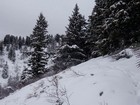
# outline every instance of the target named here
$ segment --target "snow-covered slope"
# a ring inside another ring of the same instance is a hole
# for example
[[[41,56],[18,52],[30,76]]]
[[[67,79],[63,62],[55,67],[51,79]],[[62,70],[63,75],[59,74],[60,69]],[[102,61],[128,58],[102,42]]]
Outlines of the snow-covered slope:
[[[5,87],[8,85],[8,79],[13,78],[20,77],[22,73],[22,72],[25,68],[27,65],[26,61],[27,62],[28,61],[28,57],[25,58],[20,50],[16,50],[15,53],[15,62],[11,61],[8,57],[8,52],[6,50],[5,48],[4,53],[3,55],[0,55],[0,86]],[[6,64],[7,62],[8,68],[8,78],[5,78],[7,79],[2,78],[3,65]]]
[[[59,101],[60,101],[64,104],[61,105],[140,105],[140,71],[137,67],[137,64],[138,60],[135,54],[130,58],[128,60],[127,58],[123,58],[116,61],[110,57],[101,57],[94,59],[92,59],[86,62],[79,65],[66,70],[52,77],[47,77],[25,87],[20,90],[19,90],[7,97],[1,100],[0,101],[0,105],[59,105],[55,103]],[[57,87],[57,83],[59,84]],[[59,93],[59,95],[56,94]]]

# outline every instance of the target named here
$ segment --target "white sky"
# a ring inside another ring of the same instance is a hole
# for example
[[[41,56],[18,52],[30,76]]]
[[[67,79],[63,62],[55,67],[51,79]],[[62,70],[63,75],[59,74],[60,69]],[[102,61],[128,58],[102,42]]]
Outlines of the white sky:
[[[94,4],[94,0],[0,0],[0,35],[1,39],[5,34],[10,34],[17,35],[26,36],[31,34],[37,19],[41,11],[43,13],[47,20],[49,25],[48,30],[50,34],[54,34],[54,35],[58,33],[60,34],[64,34],[66,29],[65,28],[68,24],[68,20],[71,15],[76,3],[77,3],[80,9],[80,13],[84,15],[85,15],[86,18],[90,15],[93,9],[95,2]]]

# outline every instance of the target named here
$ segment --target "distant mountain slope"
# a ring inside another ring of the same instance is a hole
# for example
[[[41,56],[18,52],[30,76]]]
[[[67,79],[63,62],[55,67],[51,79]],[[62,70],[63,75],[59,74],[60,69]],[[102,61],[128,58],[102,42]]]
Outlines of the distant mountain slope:
[[[61,105],[140,105],[140,71],[137,67],[136,63],[138,60],[135,54],[130,49],[126,51],[133,57],[129,58],[123,58],[116,61],[116,60],[111,57],[101,57],[93,59],[79,65],[66,70],[52,77],[50,77],[42,79],[19,90],[7,97],[1,100],[0,101],[0,105],[59,105],[55,103],[61,103]]]
[[[23,53],[21,52],[23,51],[17,50],[15,52],[15,62],[11,61],[8,57],[8,51],[6,51],[6,48],[3,53],[5,54],[1,55],[0,56],[0,66],[1,64],[0,69],[0,86],[5,87],[7,86],[8,80],[11,78],[15,78],[13,77],[18,78],[20,78],[21,75],[23,70],[24,70],[27,65],[28,57],[24,57]],[[3,77],[2,79],[2,73],[4,65],[5,64],[7,63],[8,67],[8,78],[4,79]]]

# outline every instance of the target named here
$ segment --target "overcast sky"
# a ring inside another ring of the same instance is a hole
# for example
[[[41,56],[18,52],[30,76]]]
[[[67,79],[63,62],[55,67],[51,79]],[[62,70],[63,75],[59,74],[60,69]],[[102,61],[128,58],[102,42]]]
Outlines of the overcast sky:
[[[86,18],[90,15],[93,9],[94,5],[94,0],[0,0],[0,35],[1,39],[5,34],[10,34],[17,35],[26,36],[31,34],[37,19],[41,11],[43,13],[47,20],[49,25],[48,29],[49,33],[54,35],[58,33],[61,34],[65,33],[65,26],[69,25],[68,24],[69,15],[70,17],[76,3],[79,5],[80,11]]]

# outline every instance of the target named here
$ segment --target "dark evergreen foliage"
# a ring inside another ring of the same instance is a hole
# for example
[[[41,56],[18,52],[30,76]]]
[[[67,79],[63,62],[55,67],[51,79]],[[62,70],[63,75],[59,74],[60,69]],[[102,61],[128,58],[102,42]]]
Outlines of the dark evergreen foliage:
[[[46,20],[45,19],[45,18],[42,13],[41,13],[38,20],[37,21],[37,22],[34,29],[33,28],[33,33],[31,35],[31,46],[33,49],[31,56],[31,58],[29,62],[30,62],[29,66],[30,66],[32,71],[33,77],[36,77],[45,72],[45,66],[47,62],[47,55],[45,51],[47,40],[47,29],[48,25]]]
[[[55,64],[54,67],[55,72],[60,72],[58,71],[63,70],[70,67],[81,63],[82,62],[84,62],[86,58],[86,56],[87,55],[83,54],[83,50],[79,48],[79,47],[75,45],[71,46],[67,45],[65,45],[61,47],[58,52],[56,59],[54,61]]]
[[[76,45],[81,48],[84,47],[85,39],[86,28],[86,24],[87,24],[85,19],[84,16],[82,16],[79,12],[79,8],[77,4],[76,4],[72,15],[69,19],[69,23],[68,27],[65,28],[67,28],[66,35],[67,38],[65,39],[67,40],[66,43],[71,46],[72,45]]]
[[[0,42],[0,55],[3,55],[4,47],[3,42],[4,41]]]
[[[21,47],[25,45],[27,46],[30,46],[31,40],[30,42],[30,37],[27,36],[26,39],[24,37],[18,36],[20,37],[11,35],[6,35],[4,38],[4,44],[7,48],[7,51],[9,51],[9,47],[12,46],[14,46],[16,50],[23,48]]]
[[[30,37],[26,36],[25,43],[26,46],[30,46],[31,42],[31,41]]]
[[[4,38],[4,45],[11,44],[10,39],[10,35],[6,35]]]
[[[58,43],[60,43],[61,39],[61,35],[57,34],[56,34],[54,39],[56,39],[54,40]]]
[[[139,25],[140,21],[139,20],[139,16],[140,12],[137,10],[140,8],[139,1],[135,0],[129,0],[131,1],[123,0],[110,0],[112,1],[104,0],[96,0],[96,5],[91,16],[90,17],[89,21],[90,19],[88,34],[89,39],[87,42],[91,44],[90,46],[94,46],[89,50],[92,50],[93,55],[102,55],[109,54],[117,50],[123,49],[127,47],[128,47],[134,43],[140,42],[139,41],[139,35],[138,37],[139,29]]]
[[[56,59],[54,60],[55,64],[54,66],[56,70],[62,70],[69,67],[73,66],[85,61],[87,59],[86,54],[87,52],[84,51],[85,41],[86,25],[87,24],[85,19],[79,12],[79,8],[77,4],[76,4],[72,15],[69,19],[69,24],[67,28],[66,26],[67,32],[66,30],[66,35],[67,36],[63,37],[63,41],[62,45],[63,44],[61,48],[59,49]]]
[[[21,49],[23,42],[22,44],[22,40],[21,35],[18,40],[19,49]]]
[[[15,48],[14,46],[11,46],[8,54],[8,58],[12,61],[15,62],[16,58],[14,57],[16,57]]]

